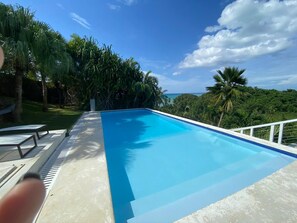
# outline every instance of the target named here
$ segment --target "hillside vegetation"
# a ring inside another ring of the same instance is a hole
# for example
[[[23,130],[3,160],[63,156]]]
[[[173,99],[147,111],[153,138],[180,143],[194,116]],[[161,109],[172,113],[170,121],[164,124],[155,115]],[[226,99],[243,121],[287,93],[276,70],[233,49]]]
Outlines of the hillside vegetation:
[[[270,90],[248,87],[240,87],[240,89],[243,93],[238,99],[234,101],[233,110],[229,113],[225,114],[224,118],[222,121],[221,127],[228,128],[235,128],[261,124],[278,121],[297,118],[297,91],[292,89],[284,91]],[[189,94],[183,94],[175,99],[172,105],[168,105],[161,108],[160,110],[169,113],[213,125],[217,125],[220,115],[218,105],[215,105],[212,93],[206,93],[200,96],[197,96]]]

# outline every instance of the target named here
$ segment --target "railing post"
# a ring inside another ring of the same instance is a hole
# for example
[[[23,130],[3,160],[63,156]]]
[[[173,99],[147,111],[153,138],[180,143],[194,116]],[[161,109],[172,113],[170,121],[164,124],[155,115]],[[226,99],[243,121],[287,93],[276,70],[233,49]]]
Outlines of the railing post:
[[[249,131],[248,135],[253,136],[255,133],[255,129],[267,128],[270,127],[270,130],[268,140],[267,137],[267,129],[264,130],[264,137],[262,136],[258,136],[257,131],[255,137],[261,138],[271,142],[275,141],[274,140],[275,126],[279,126],[279,129],[277,129],[278,133],[278,137],[276,141],[276,143],[281,144],[285,136],[286,139],[286,137],[284,134],[284,129],[285,125],[289,123],[293,123],[297,124],[297,119],[292,119],[290,120],[282,121],[278,122],[263,124],[262,125],[250,126],[241,128],[231,129],[232,130],[242,134],[244,134],[248,129]],[[290,136],[290,139],[291,141],[293,136]],[[290,127],[290,131],[292,131],[291,129]]]
[[[282,122],[279,127],[279,133],[278,140],[278,144],[281,144],[282,143],[283,131],[284,125]]]
[[[254,128],[251,128],[250,131],[250,136],[253,136],[254,130]]]
[[[276,126],[272,125],[271,126],[270,130],[270,134],[269,141],[272,142],[273,142],[274,132],[274,127]]]

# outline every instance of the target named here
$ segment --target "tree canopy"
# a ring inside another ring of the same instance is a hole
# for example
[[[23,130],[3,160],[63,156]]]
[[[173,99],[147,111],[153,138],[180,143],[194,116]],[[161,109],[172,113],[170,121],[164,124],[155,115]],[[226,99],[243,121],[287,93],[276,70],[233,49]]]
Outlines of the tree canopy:
[[[73,59],[74,69],[69,75],[70,81],[74,85],[71,87],[77,90],[74,93],[83,107],[85,107],[88,103],[90,98],[96,98],[98,109],[102,110],[109,109],[127,108],[144,107],[148,107],[152,108],[158,105],[162,96],[162,90],[158,85],[158,80],[154,77],[150,76],[150,72],[145,74],[141,69],[139,64],[133,58],[123,59],[112,51],[111,47],[107,46],[99,47],[94,39],[86,37],[82,38],[74,34],[68,44],[68,51]]]
[[[221,113],[220,118],[218,124],[219,127],[223,117],[223,116],[226,112],[230,112],[233,108],[234,101],[243,93],[240,90],[239,86],[245,86],[247,83],[247,79],[241,75],[246,71],[244,70],[239,70],[238,68],[232,67],[226,67],[223,72],[220,70],[217,71],[218,74],[214,75],[215,85],[210,87],[205,88],[213,95],[213,97],[216,105],[219,105],[219,109]]]
[[[27,9],[20,6],[12,7],[14,6],[8,6],[0,3],[0,40],[4,43],[5,47],[4,48],[5,54],[9,60],[10,66],[9,72],[15,76],[15,83],[16,107],[14,113],[14,117],[16,121],[20,121],[21,118],[20,115],[22,111],[22,77],[28,69],[30,62],[30,48],[32,47],[33,31],[33,14]],[[8,61],[4,62],[7,63]]]
[[[159,87],[157,78],[152,76],[150,72],[143,72],[138,62],[132,58],[124,59],[122,58],[112,50],[111,46],[99,45],[97,41],[91,37],[83,37],[73,34],[68,42],[63,38],[61,34],[54,30],[47,24],[36,20],[33,13],[28,9],[18,6],[7,5],[0,3],[0,43],[4,50],[6,58],[1,74],[4,75],[15,76],[16,107],[15,114],[15,120],[19,122],[21,117],[22,93],[22,83],[23,77],[31,78],[42,83],[43,110],[47,112],[47,89],[49,85],[55,86],[67,96],[71,102],[76,104],[82,108],[87,110],[90,98],[95,98],[97,103],[97,109],[103,110],[108,109],[147,107],[151,108],[156,107],[164,101],[163,90]]]
[[[233,103],[233,110],[225,114],[224,118],[221,123],[221,127],[228,128],[236,128],[262,124],[296,118],[297,112],[297,91],[292,89],[284,90],[286,91],[269,90],[243,86],[239,88],[242,93]],[[215,125],[218,123],[220,115],[219,104],[216,105],[212,94],[208,92],[199,96],[184,94],[177,97],[174,101],[172,105],[168,105],[161,108],[162,111],[181,116],[205,123]]]

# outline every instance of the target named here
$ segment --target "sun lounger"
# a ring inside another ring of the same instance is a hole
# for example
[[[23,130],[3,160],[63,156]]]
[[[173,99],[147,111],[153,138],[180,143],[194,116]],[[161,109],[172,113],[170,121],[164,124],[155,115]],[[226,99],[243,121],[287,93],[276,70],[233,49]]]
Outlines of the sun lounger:
[[[47,126],[48,125],[38,124],[35,124],[31,125],[23,125],[10,127],[6,128],[1,128],[0,131],[1,136],[3,134],[20,133],[29,133],[33,132],[36,133],[38,139],[40,139],[41,138],[50,133],[49,132]],[[42,135],[39,133],[44,132]]]
[[[26,135],[21,134],[19,135],[12,135],[0,136],[0,147],[7,147],[12,146],[17,147],[18,150],[21,158],[25,157],[27,154],[37,146],[35,135]],[[34,142],[34,144],[33,146],[28,148],[29,150],[25,153],[23,154],[22,150],[21,145],[30,140],[31,138]]]

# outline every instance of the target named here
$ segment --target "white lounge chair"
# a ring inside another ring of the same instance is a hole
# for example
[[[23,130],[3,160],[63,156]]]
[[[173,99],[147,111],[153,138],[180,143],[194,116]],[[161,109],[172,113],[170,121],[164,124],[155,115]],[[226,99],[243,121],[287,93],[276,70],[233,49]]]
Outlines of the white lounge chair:
[[[33,132],[36,133],[38,139],[40,139],[41,138],[50,133],[49,132],[47,126],[48,125],[40,124],[34,124],[30,125],[23,125],[10,127],[6,128],[1,128],[0,131],[1,136],[3,134],[20,133],[29,133]],[[44,132],[44,134],[40,135],[41,132]]]
[[[18,150],[21,158],[25,157],[27,154],[37,146],[35,135],[26,135],[21,134],[19,135],[10,135],[0,136],[0,147],[6,147],[13,146],[17,147]],[[30,140],[31,138],[34,142],[34,145],[31,147],[29,149],[26,153],[23,153],[21,149],[21,145]]]

